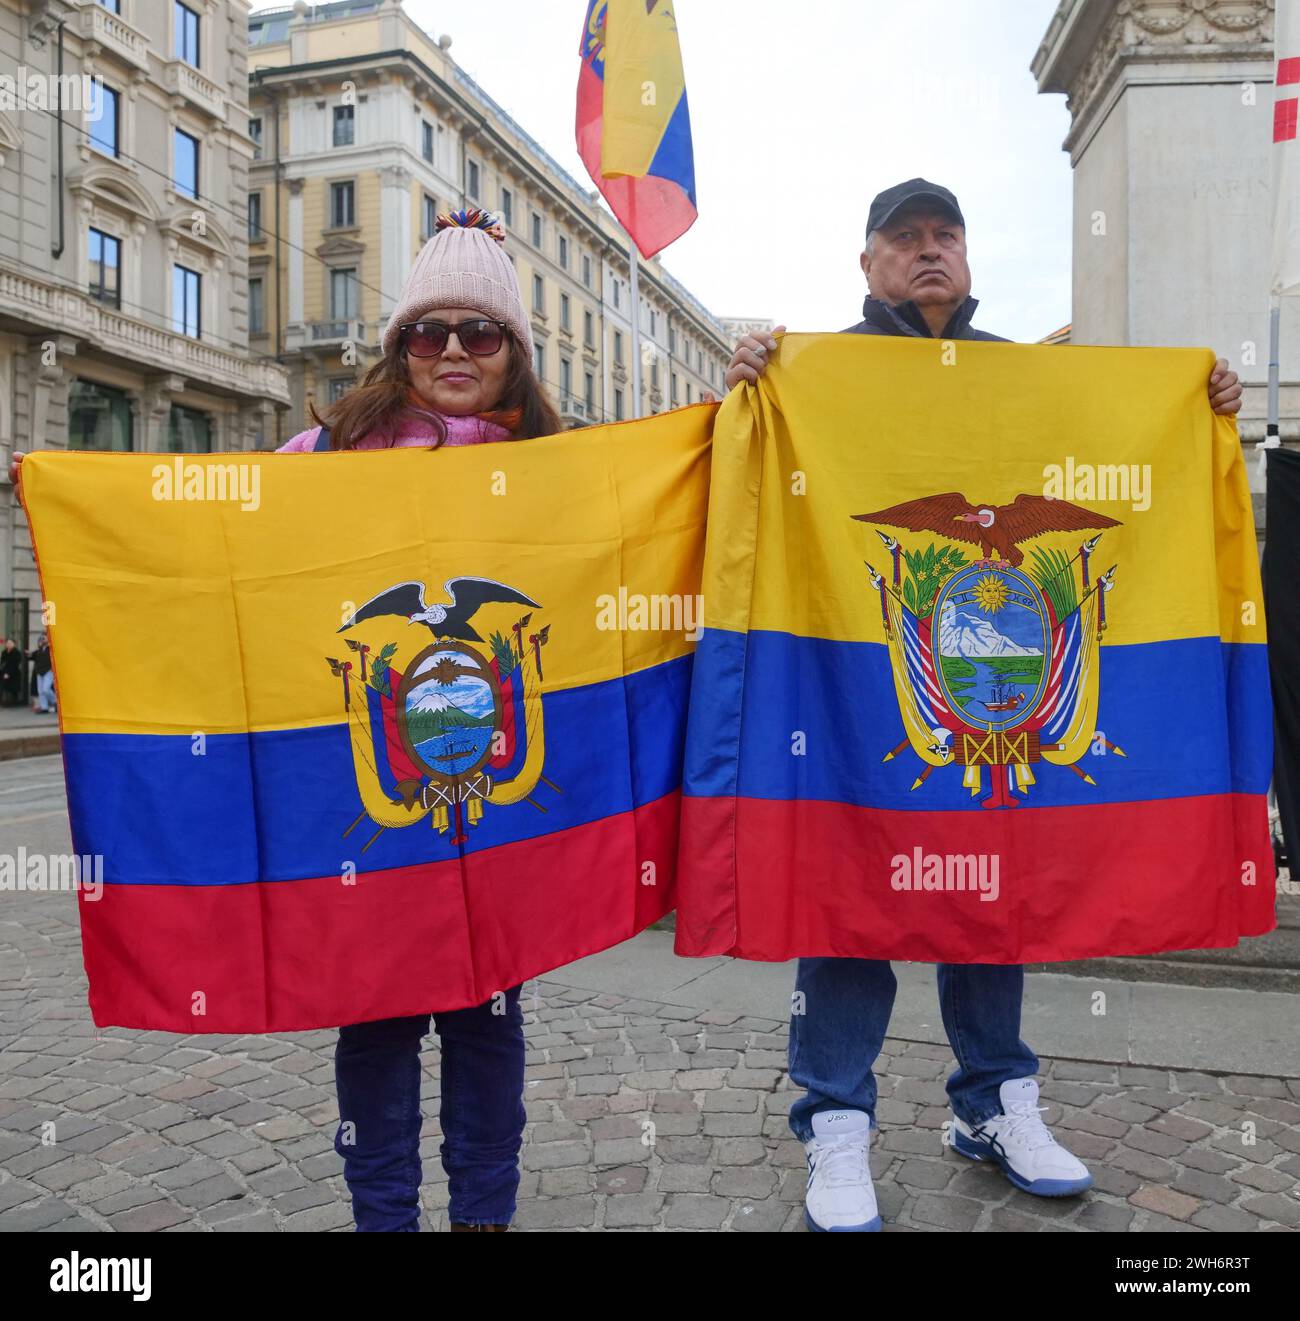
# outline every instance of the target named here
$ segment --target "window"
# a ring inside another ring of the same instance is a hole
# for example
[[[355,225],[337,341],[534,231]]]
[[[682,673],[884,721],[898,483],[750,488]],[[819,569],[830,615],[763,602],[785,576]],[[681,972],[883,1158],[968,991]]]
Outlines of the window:
[[[355,226],[355,186],[352,181],[330,184],[330,223],[332,228],[349,228]]]
[[[624,408],[624,395],[623,390],[619,389],[615,391],[615,420],[622,421],[625,415]]]
[[[544,346],[539,343],[535,343],[534,348],[534,373],[539,381],[543,381],[545,374],[545,357]]]
[[[563,399],[567,399],[571,396],[572,378],[572,362],[566,358],[561,358],[560,367],[560,386]]]
[[[702,348],[697,348],[697,370],[701,375],[703,372],[703,357]]]
[[[675,372],[670,376],[670,401],[672,405],[676,405],[678,401],[678,378]]]
[[[477,200],[480,192],[480,168],[477,162],[467,158],[466,171],[467,169],[466,186],[467,196]]]
[[[119,16],[121,12],[120,5],[122,0],[98,0],[100,6]]]
[[[133,419],[128,394],[124,391],[82,379],[74,379],[69,390],[68,409],[68,448],[74,450],[111,451],[130,451],[133,447]]]
[[[422,220],[421,235],[424,240],[430,239],[435,232],[436,227],[437,209],[436,199],[425,193],[422,200]]]
[[[558,257],[560,266],[566,270],[568,269],[569,257],[568,240],[566,236],[560,235],[558,241]]]
[[[613,279],[613,304],[616,309],[620,307],[620,287],[618,279]]]
[[[501,216],[504,223],[508,226],[513,225],[513,199],[511,191],[505,188],[501,188]]]
[[[652,307],[649,312],[650,333],[653,338],[657,331],[657,311]]]
[[[173,404],[170,412],[168,431],[168,453],[208,453],[212,452],[211,425],[209,416],[203,412]]]
[[[623,365],[623,338],[621,332],[616,330],[614,333],[614,360],[616,364]]]
[[[594,392],[595,382],[593,373],[587,371],[584,375],[584,400],[589,416],[594,410]]]
[[[250,278],[248,285],[249,325],[249,335],[260,335],[265,333],[265,303],[264,280],[260,277]]]
[[[651,388],[655,390],[659,390],[660,378],[659,362],[656,358],[651,365]]]
[[[355,107],[351,105],[341,105],[333,108],[333,145],[336,147],[353,145],[355,141]]]
[[[174,22],[175,30],[174,57],[184,61],[198,69],[200,62],[199,33],[199,15],[179,0],[174,1]]]
[[[543,277],[535,274],[533,278],[533,311],[544,314],[545,308],[545,289]]]
[[[585,286],[590,288],[592,284],[592,265],[590,256],[584,253],[582,259],[582,279]]]
[[[434,163],[434,132],[433,125],[425,119],[421,125],[421,153],[424,160],[430,163]]]
[[[253,159],[257,160],[262,158],[263,132],[263,125],[260,116],[249,120],[248,128],[249,136],[254,145]]]
[[[594,318],[593,313],[589,310],[584,310],[584,344],[590,347],[594,347],[595,342],[594,333]]]
[[[669,329],[669,348],[670,354],[675,352],[677,339],[675,327],[670,322]]]
[[[173,182],[177,191],[191,198],[197,198],[199,194],[199,143],[197,139],[179,129],[174,129],[174,171]]]
[[[202,276],[197,272],[177,263],[173,268],[172,315],[173,328],[176,333],[195,339],[201,338],[202,325],[201,316],[201,298]]]
[[[105,154],[115,157],[119,155],[120,98],[118,92],[103,84],[93,83],[98,89],[98,94],[92,97],[92,113],[88,115],[90,140],[92,145]]]
[[[89,231],[89,255],[90,271],[89,294],[94,300],[116,307],[120,307],[120,240],[91,227]]]
[[[685,389],[686,393],[685,398],[688,405],[692,403],[692,382],[687,381]]]
[[[570,298],[568,294],[562,293],[560,300],[560,320],[561,328],[566,331],[571,329],[571,313]]]
[[[354,320],[357,316],[357,284],[355,268],[331,269],[329,292],[331,320],[338,322]]]
[[[262,236],[262,193],[254,192],[248,195],[248,236],[251,241],[259,241]]]
[[[352,378],[331,378],[328,382],[328,403],[333,404],[339,402],[352,386],[354,382]]]
[[[531,239],[533,246],[540,250],[543,245],[543,224],[541,216],[534,212],[531,216]]]

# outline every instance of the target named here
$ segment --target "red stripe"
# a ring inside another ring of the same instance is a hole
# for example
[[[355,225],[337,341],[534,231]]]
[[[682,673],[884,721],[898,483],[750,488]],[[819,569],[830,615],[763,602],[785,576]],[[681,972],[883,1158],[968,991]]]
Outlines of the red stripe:
[[[1300,57],[1290,57],[1278,61],[1276,79],[1277,86],[1296,84],[1300,83]]]
[[[1288,99],[1275,103],[1273,139],[1274,143],[1293,140],[1297,137],[1297,113],[1300,108],[1300,102],[1296,99]]]
[[[270,1032],[308,1029],[480,1004],[498,991],[629,938],[673,908],[679,797],[673,794],[637,810],[533,841],[483,851],[464,861],[367,873],[348,886],[338,877],[226,886],[107,885],[97,902],[80,896],[83,944],[94,1023],[186,1033]]]
[[[1273,864],[1263,797],[1224,795],[1089,807],[1031,808],[995,812],[886,811],[819,802],[685,798],[683,805],[677,936],[678,954],[784,960],[798,956],[844,956],[932,962],[1026,963],[1235,945],[1240,936],[1264,934],[1275,926]],[[918,844],[926,854],[997,856],[1000,894],[991,902],[970,891],[899,891],[892,886],[898,856],[911,860]],[[1253,887],[1238,880],[1247,861],[1255,866]],[[737,855],[736,872],[730,870],[733,840]]]

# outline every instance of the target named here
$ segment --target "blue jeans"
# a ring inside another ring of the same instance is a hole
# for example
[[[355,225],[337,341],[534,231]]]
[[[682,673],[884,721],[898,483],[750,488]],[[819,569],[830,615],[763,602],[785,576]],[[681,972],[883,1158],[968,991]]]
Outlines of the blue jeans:
[[[441,1045],[441,1159],[449,1180],[449,1219],[456,1223],[507,1224],[513,1218],[519,1178],[518,1159],[525,1119],[523,1100],[525,1044],[519,986],[504,994],[504,1013],[493,1013],[493,1001],[474,1008],[435,1014],[432,1019]],[[343,1026],[340,1031],[335,1060],[340,1122],[334,1148],[342,1158],[358,1232],[418,1232],[421,1168],[420,1048],[431,1021],[427,1014]]]
[[[877,1088],[872,1069],[884,1043],[898,986],[889,961],[842,958],[801,958],[795,988],[803,995],[802,1013],[792,1013],[789,1046],[789,1076],[807,1093],[791,1107],[790,1126],[801,1142],[812,1138],[812,1116],[821,1109],[850,1108],[866,1112],[874,1125]],[[1020,965],[938,964],[937,971],[941,1015],[958,1066],[946,1083],[954,1114],[973,1127],[1001,1112],[999,1088],[1005,1080],[1034,1076],[1038,1069],[1038,1058],[1019,1038],[1024,971]]]

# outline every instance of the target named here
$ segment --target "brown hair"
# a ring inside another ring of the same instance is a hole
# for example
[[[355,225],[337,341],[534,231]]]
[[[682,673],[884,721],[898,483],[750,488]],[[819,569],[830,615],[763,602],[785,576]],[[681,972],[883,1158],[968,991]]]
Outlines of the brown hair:
[[[366,374],[362,381],[321,415],[312,402],[310,412],[314,423],[329,427],[331,450],[351,449],[374,430],[393,430],[402,413],[412,409],[410,394],[413,386],[401,338]],[[558,433],[564,428],[556,410],[545,393],[521,344],[512,336],[507,336],[509,361],[502,393],[492,412],[510,429],[513,441]],[[427,410],[442,441],[446,437],[445,423],[433,410]]]

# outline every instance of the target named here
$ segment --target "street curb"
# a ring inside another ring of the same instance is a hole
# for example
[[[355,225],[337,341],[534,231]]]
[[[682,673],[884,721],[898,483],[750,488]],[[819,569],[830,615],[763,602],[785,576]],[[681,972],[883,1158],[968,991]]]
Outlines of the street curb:
[[[60,734],[53,730],[47,733],[24,734],[0,738],[0,761],[59,754],[60,748]]]

